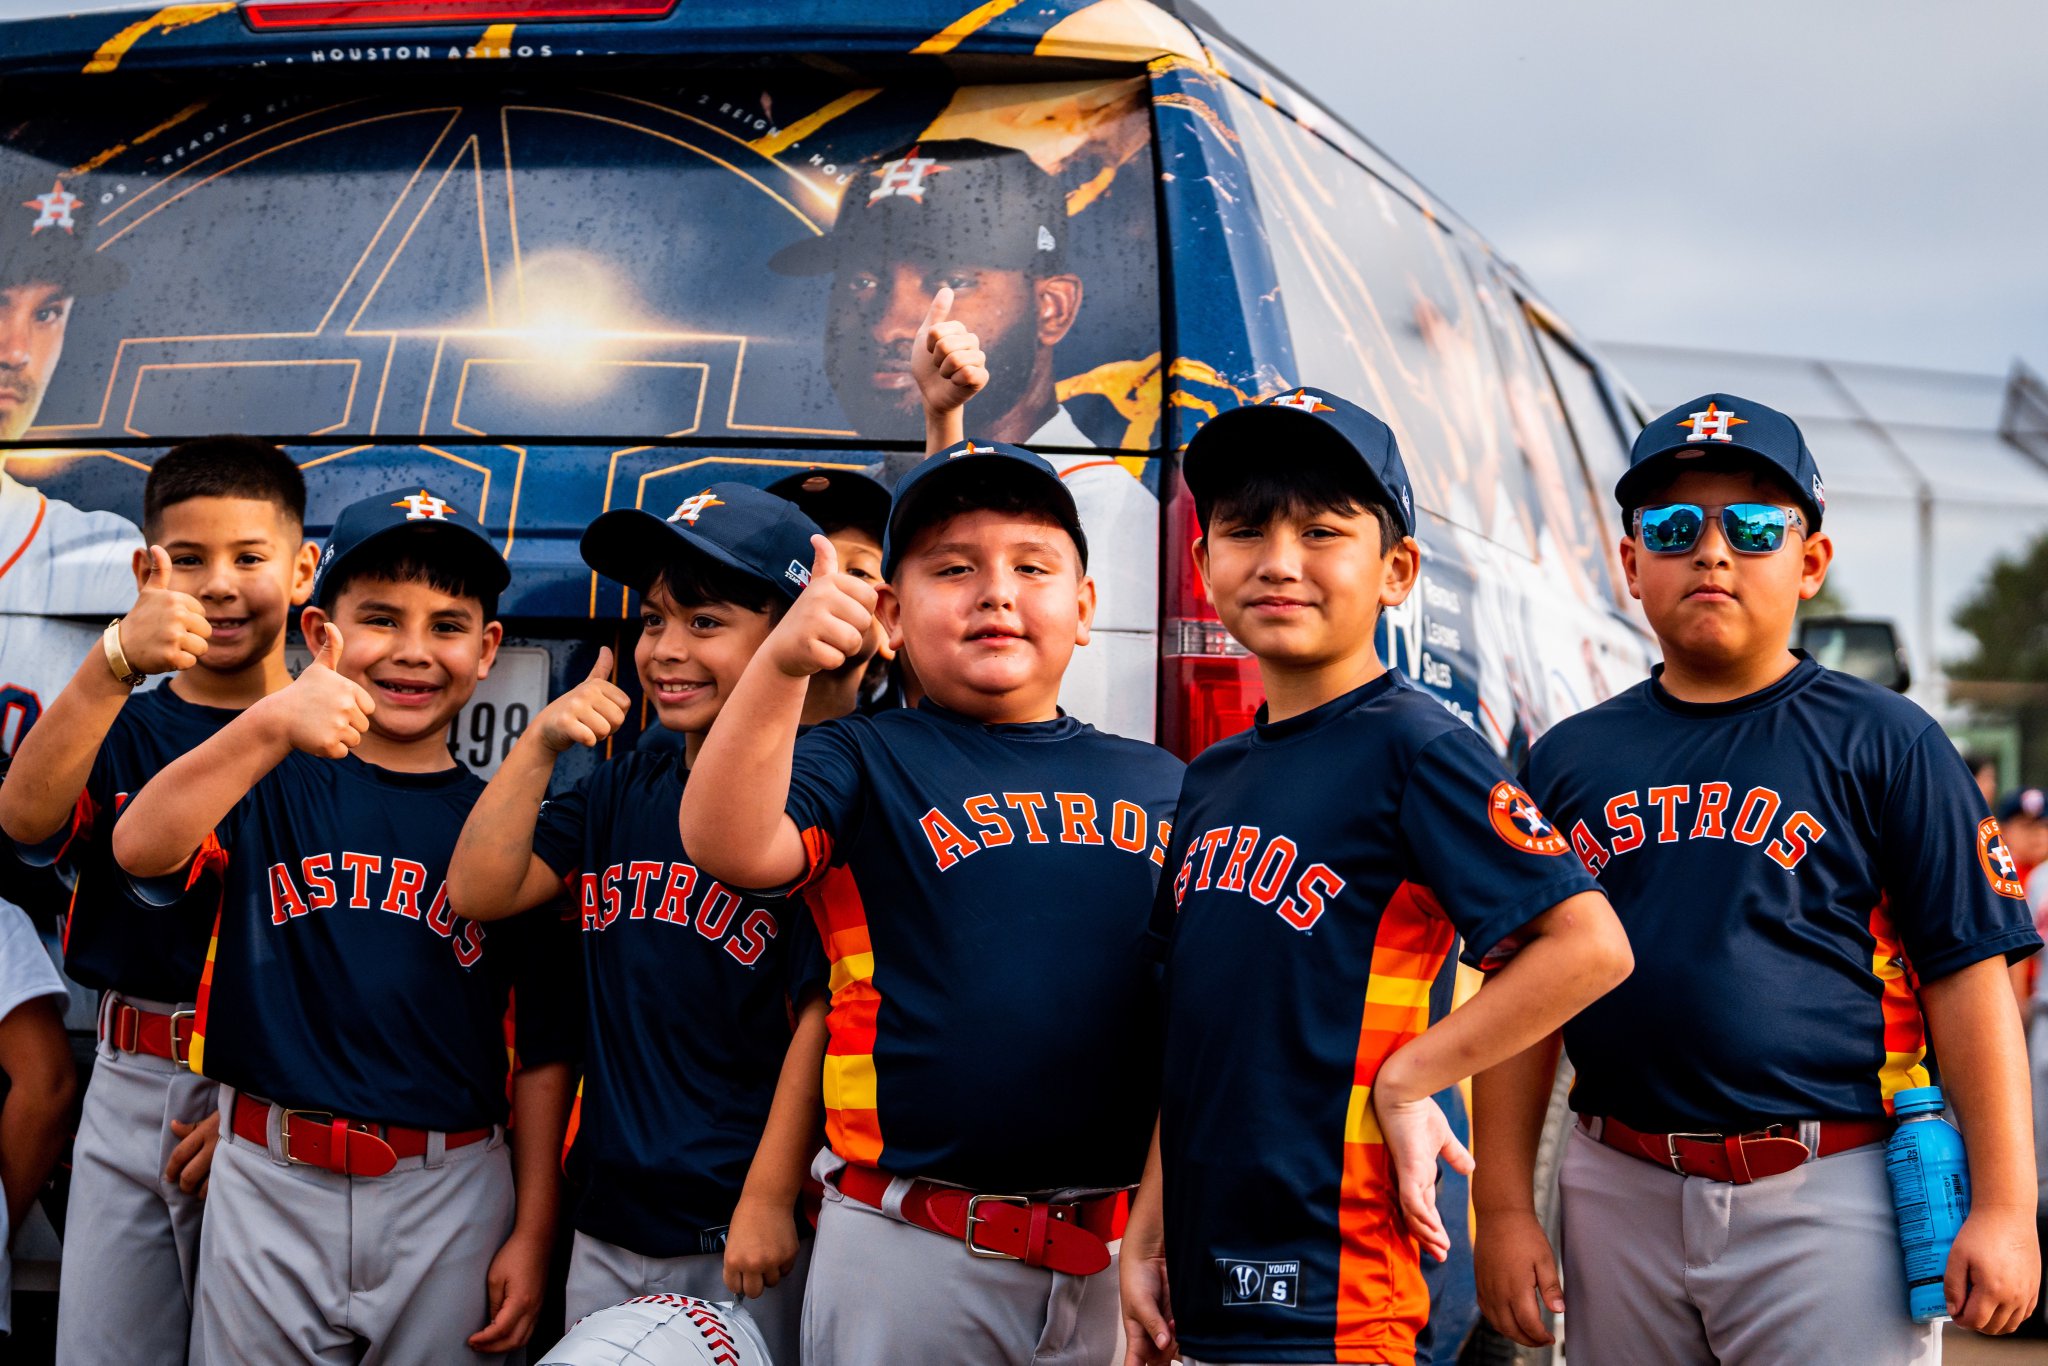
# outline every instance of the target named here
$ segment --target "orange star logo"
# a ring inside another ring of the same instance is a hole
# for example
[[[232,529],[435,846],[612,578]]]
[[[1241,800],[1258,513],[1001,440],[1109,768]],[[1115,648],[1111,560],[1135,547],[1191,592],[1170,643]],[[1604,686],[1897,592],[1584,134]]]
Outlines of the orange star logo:
[[[407,509],[406,520],[446,520],[448,513],[457,511],[452,504],[423,490],[396,502],[390,506]]]
[[[1334,411],[1333,407],[1306,393],[1305,389],[1297,389],[1293,394],[1277,397],[1271,400],[1272,405],[1291,408],[1308,412],[1323,412]]]
[[[1736,416],[1732,410],[1721,410],[1711,401],[1707,410],[1693,413],[1686,419],[1680,421],[1677,425],[1692,430],[1687,441],[1702,441],[1710,439],[1728,442],[1733,440],[1731,426],[1747,424],[1748,420]]]

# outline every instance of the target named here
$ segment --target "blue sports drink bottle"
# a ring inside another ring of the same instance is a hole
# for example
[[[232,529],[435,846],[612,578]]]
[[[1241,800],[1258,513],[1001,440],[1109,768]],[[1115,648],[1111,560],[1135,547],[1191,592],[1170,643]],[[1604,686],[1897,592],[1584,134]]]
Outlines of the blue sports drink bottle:
[[[1908,1288],[1908,1312],[1915,1323],[1929,1323],[1948,1317],[1943,1281],[1952,1244],[1969,1211],[1970,1195],[1965,1147],[1959,1132],[1940,1115],[1945,1103],[1939,1086],[1904,1089],[1894,1096],[1894,1113],[1899,1123],[1887,1146],[1886,1163],[1894,1195],[1894,1205]]]

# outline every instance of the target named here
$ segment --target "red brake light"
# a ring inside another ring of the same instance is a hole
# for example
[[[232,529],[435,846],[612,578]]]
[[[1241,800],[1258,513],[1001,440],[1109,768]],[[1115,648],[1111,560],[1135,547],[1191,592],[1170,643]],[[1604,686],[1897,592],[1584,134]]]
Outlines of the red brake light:
[[[1165,535],[1168,551],[1163,598],[1167,613],[1161,629],[1162,666],[1159,714],[1162,745],[1188,760],[1216,741],[1249,728],[1264,697],[1256,662],[1224,629],[1195,572],[1188,549],[1199,533],[1192,498],[1176,475],[1167,510]]]
[[[674,7],[677,0],[248,0],[242,10],[251,28],[262,31],[339,27],[387,27],[391,26],[650,19],[665,17]]]

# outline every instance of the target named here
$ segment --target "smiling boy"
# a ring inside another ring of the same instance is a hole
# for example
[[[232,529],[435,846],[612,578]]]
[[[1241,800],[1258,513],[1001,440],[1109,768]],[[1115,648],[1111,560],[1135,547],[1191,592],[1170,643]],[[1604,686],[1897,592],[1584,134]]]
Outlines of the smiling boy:
[[[75,879],[64,935],[66,971],[101,995],[99,1050],[80,1118],[67,1211],[64,1287],[59,1299],[59,1353],[66,1362],[183,1363],[186,1358],[205,1183],[218,1133],[216,1088],[185,1065],[214,906],[202,896],[165,910],[137,906],[113,862],[108,835],[122,803],[172,760],[206,740],[248,706],[290,683],[283,649],[290,614],[309,594],[318,549],[303,539],[304,484],[296,465],[278,447],[249,437],[223,436],[173,446],[153,464],[142,496],[148,549],[135,552],[136,603],[96,644],[20,746],[0,798],[0,824],[31,862],[61,864]],[[89,1287],[112,1282],[128,1289],[113,1308],[97,1300]],[[164,686],[136,693],[144,676],[171,674]]]
[[[814,1169],[826,1185],[805,1302],[803,1360],[810,1366],[891,1366],[903,1362],[1100,1363],[1115,1350],[1114,1255],[1122,1197],[1142,1167],[1157,1068],[1156,969],[1145,954],[1145,925],[1182,765],[1156,747],[1099,733],[1058,709],[1061,677],[1087,637],[1095,599],[1074,498],[1048,463],[1014,445],[945,440],[962,404],[988,377],[977,343],[955,323],[940,346],[929,323],[913,362],[937,451],[897,486],[886,530],[880,591],[841,570],[830,542],[818,536],[809,585],[756,654],[702,750],[678,820],[708,873],[743,888],[803,887],[832,967],[823,1091],[828,1148]],[[797,736],[809,678],[858,652],[874,615],[916,669],[927,696],[917,707],[834,721]]]
[[[1553,728],[1530,753],[1525,781],[1611,897],[1635,949],[1635,975],[1563,1028],[1576,1074],[1561,1182],[1571,1358],[1579,1363],[1936,1362],[1940,1329],[1912,1323],[1883,1153],[1894,1094],[1940,1079],[1966,1140],[1974,1201],[1946,1268],[1949,1311],[1975,1331],[2008,1332],[2033,1309],[2038,1280],[2026,1058],[2005,964],[2040,946],[1996,824],[1965,764],[1937,724],[1914,703],[1788,649],[1797,604],[1819,592],[1832,558],[1821,475],[1795,423],[1766,405],[1721,392],[1678,407],[1644,428],[1615,492],[1626,517],[1621,562],[1664,654],[1651,679]],[[1477,1265],[1482,1308],[1498,1329],[1527,1344],[1549,1341],[1541,1310],[1563,1308],[1554,1257],[1531,1205],[1532,1167],[1559,1047],[1554,1037],[1475,1081]]]
[[[215,1159],[195,1311],[194,1354],[222,1361],[340,1360],[368,1349],[391,1361],[494,1361],[524,1343],[538,1313],[557,1196],[556,1168],[568,1085],[563,1036],[537,921],[484,928],[453,917],[443,881],[457,834],[483,783],[450,758],[445,733],[493,659],[503,630],[494,617],[510,572],[476,520],[426,489],[391,491],[350,505],[336,518],[300,625],[319,653],[293,684],[264,698],[157,775],[132,799],[113,832],[114,855],[150,900],[205,887],[219,905],[190,1048],[192,1066],[220,1083],[223,1141]],[[511,1086],[516,1135],[506,1153],[506,1008],[515,982],[521,1064]]]
[[[667,520],[637,509],[618,509],[596,518],[581,538],[587,564],[641,594],[640,633],[632,655],[643,693],[680,746],[628,752],[544,803],[558,756],[573,746],[600,746],[624,723],[631,699],[611,681],[608,648],[585,681],[547,706],[514,748],[471,813],[450,868],[450,899],[459,915],[492,922],[550,901],[566,882],[578,890],[586,1012],[581,1091],[566,1166],[577,1192],[566,1300],[568,1322],[636,1295],[754,1298],[751,1313],[774,1359],[796,1361],[807,1247],[798,1240],[797,1197],[816,1139],[825,1014],[823,962],[808,915],[798,902],[739,895],[701,871],[680,840],[674,815],[705,739],[755,651],[800,592],[817,527],[789,502],[751,486],[720,482],[685,500]]]
[[[1226,629],[1256,657],[1267,696],[1251,731],[1215,743],[1189,765],[1154,924],[1167,950],[1165,1067],[1158,1130],[1123,1248],[1122,1286],[1129,1362],[1306,1362],[1411,1363],[1429,1305],[1417,1245],[1442,1261],[1450,1245],[1435,1198],[1438,1156],[1471,1170],[1433,1095],[1542,1036],[1628,973],[1628,949],[1613,914],[1557,834],[1475,732],[1380,661],[1375,618],[1415,589],[1421,563],[1408,476],[1391,429],[1340,396],[1305,388],[1211,418],[1189,443],[1182,466],[1202,530],[1194,558]],[[1431,988],[1463,938],[1465,961],[1490,973],[1471,1003],[1432,1021]]]

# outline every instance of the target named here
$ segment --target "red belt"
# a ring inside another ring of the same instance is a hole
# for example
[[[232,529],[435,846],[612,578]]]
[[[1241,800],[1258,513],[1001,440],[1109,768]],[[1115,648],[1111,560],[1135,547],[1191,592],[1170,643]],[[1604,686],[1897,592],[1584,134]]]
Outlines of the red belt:
[[[148,1011],[115,996],[105,1014],[102,1035],[121,1051],[146,1054],[186,1066],[194,1029],[195,1011],[179,1010],[168,1013]]]
[[[399,1159],[425,1156],[432,1131],[397,1125],[378,1125],[340,1118],[323,1111],[283,1109],[280,1133],[283,1154],[288,1162],[317,1167],[347,1176],[377,1177],[391,1172]],[[238,1137],[258,1146],[268,1146],[271,1103],[237,1092],[233,1102],[232,1131]],[[444,1149],[458,1149],[490,1138],[491,1128],[445,1133]]]
[[[1744,1134],[1678,1133],[1644,1133],[1608,1117],[1601,1122],[1598,1141],[1618,1151],[1681,1174],[1741,1185],[1788,1172],[1809,1160],[1885,1141],[1895,1127],[1889,1119],[1819,1122],[1816,1146],[1811,1149],[1796,1136],[1798,1124],[1779,1124]],[[1591,1119],[1582,1116],[1579,1122],[1591,1132]]]
[[[982,1194],[921,1180],[911,1180],[900,1206],[903,1219],[914,1226],[961,1240],[971,1256],[1020,1262],[1066,1274],[1085,1276],[1102,1271],[1111,1264],[1107,1242],[1121,1236],[1128,1211],[1127,1193],[1120,1192],[1058,1204],[1025,1196]],[[850,1165],[837,1177],[837,1188],[846,1196],[882,1210],[893,1177],[877,1169]]]

